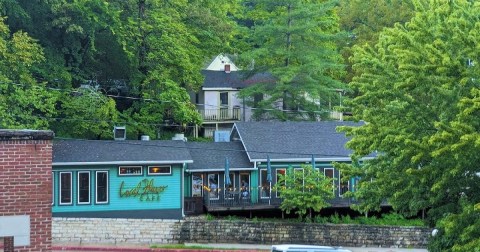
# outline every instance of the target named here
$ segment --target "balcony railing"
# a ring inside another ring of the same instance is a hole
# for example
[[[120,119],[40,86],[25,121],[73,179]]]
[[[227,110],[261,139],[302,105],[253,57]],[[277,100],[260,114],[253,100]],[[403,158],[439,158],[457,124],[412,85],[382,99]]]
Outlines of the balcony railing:
[[[254,210],[278,208],[282,202],[282,199],[278,197],[276,192],[261,187],[259,188],[251,188],[247,191],[243,190],[227,190],[225,191],[221,189],[211,190],[204,190],[204,202],[207,212],[238,210]],[[357,202],[351,198],[337,197],[329,201],[332,207],[348,207],[352,204]]]
[[[241,119],[241,112],[239,107],[236,107],[231,109],[227,108],[213,109],[198,109],[198,111],[202,117],[203,121],[206,122],[211,122],[232,121],[240,121]]]
[[[209,190],[204,190],[204,203],[208,211],[238,210],[247,209],[258,209],[277,208],[281,203],[281,198],[277,198],[274,192],[270,192],[270,189],[258,188],[249,188],[249,190],[225,190],[219,189],[207,191]]]

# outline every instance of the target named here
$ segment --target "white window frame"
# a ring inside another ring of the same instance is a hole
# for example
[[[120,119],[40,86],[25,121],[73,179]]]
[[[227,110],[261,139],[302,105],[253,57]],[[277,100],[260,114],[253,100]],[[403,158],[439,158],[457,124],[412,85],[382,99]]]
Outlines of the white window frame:
[[[275,183],[277,184],[278,182],[279,175],[280,173],[278,172],[283,170],[286,178],[288,176],[287,173],[287,169],[285,168],[279,168],[277,169],[276,170],[276,179]],[[275,195],[277,198],[281,195],[279,195],[279,192],[278,189],[275,193]],[[285,187],[286,185],[286,180],[285,182]]]
[[[219,94],[219,98],[218,103],[219,101],[219,106],[222,108],[228,108],[230,105],[230,92],[226,91],[221,91],[217,94]],[[225,104],[222,103],[222,94],[226,94],[226,97],[227,103]]]
[[[192,197],[203,197],[203,190],[204,192],[203,188],[204,184],[203,178],[203,174],[199,173],[197,176],[195,173],[192,173],[191,180],[192,178]],[[200,195],[193,195],[194,189],[195,188],[193,188],[195,184],[194,185],[195,179],[194,181],[194,176],[200,177]]]
[[[142,176],[143,174],[143,167],[141,166],[119,166],[118,169],[118,175],[121,176]],[[122,169],[132,169],[130,168],[135,168],[135,170],[140,170],[140,173],[121,173]]]
[[[78,171],[77,174],[77,204],[80,205],[90,204],[91,202],[91,178],[90,171]],[[80,202],[80,174],[88,174],[88,202]]]
[[[230,192],[226,186],[224,180],[224,197],[227,199],[234,199],[234,194]],[[231,172],[229,173],[231,185],[233,189],[233,191],[231,192],[235,192],[236,185],[235,180],[235,173]]]
[[[332,188],[333,186],[332,191],[333,195],[335,195],[335,169],[333,168],[324,168],[324,174],[326,178],[327,176],[326,174],[327,170],[331,170],[332,172]]]
[[[73,198],[72,200],[73,194],[73,176],[72,172],[60,172],[59,175],[59,205],[72,205],[73,203]],[[62,185],[63,183],[62,174],[69,174],[70,176],[70,202],[63,202],[62,199]]]
[[[147,175],[154,176],[161,175],[159,176],[164,175],[171,175],[172,173],[172,167],[167,165],[157,165],[153,166],[148,166],[147,169]],[[151,168],[157,168],[155,167],[162,168],[169,168],[169,172],[168,173],[164,173],[158,172],[159,173],[152,172],[151,174],[150,169]]]
[[[208,173],[207,176],[207,184],[210,189],[211,186],[210,181],[211,175],[214,175],[216,178],[216,187],[218,187],[214,190],[217,190],[215,198],[211,197],[210,197],[212,194],[211,190],[209,193],[209,198],[211,200],[219,200],[220,195],[219,191],[219,173]]]
[[[339,180],[338,178],[339,182],[338,184],[339,190],[339,196],[343,196],[344,193],[342,193],[342,188],[341,175],[341,171],[339,171]],[[347,183],[347,192],[350,191],[350,180],[348,180]]]
[[[95,204],[108,204],[109,202],[109,172],[107,171],[95,171]],[[98,174],[101,173],[106,173],[106,186],[105,184],[106,192],[106,201],[98,201],[98,191],[99,193],[98,186]]]
[[[271,196],[271,181],[269,184],[269,188],[268,193],[269,191],[269,196],[263,196],[262,193],[264,191],[262,181],[263,183],[263,170],[265,173],[265,180],[266,182],[267,170],[268,169],[260,169],[260,186],[259,184],[260,192],[260,198],[263,199],[269,199]]]

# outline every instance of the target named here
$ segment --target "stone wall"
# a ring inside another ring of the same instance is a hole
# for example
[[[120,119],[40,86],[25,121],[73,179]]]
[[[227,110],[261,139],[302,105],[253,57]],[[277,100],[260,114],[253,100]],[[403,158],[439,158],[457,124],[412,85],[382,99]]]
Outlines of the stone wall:
[[[408,227],[369,226],[359,225],[344,225],[267,222],[239,221],[222,221],[218,220],[210,221],[199,219],[176,220],[140,219],[96,219],[66,218],[54,218],[52,235],[54,242],[85,243],[133,243],[154,244],[177,243],[220,243],[271,244],[289,243],[302,244],[312,244],[353,247],[359,246],[376,247],[409,247],[422,248],[426,247],[430,231],[428,228]]]
[[[115,244],[119,243],[146,244],[165,244],[178,243],[178,239],[181,222],[180,220],[144,219],[125,219],[103,218],[72,218],[54,217],[52,225],[52,235],[54,243],[106,243]]]
[[[30,239],[26,238],[28,246],[19,246],[15,247],[15,251],[47,251],[51,250],[51,232],[52,174],[52,146],[53,132],[49,131],[23,130],[10,130],[0,129],[0,216],[28,216],[30,221],[29,225],[30,229]]]

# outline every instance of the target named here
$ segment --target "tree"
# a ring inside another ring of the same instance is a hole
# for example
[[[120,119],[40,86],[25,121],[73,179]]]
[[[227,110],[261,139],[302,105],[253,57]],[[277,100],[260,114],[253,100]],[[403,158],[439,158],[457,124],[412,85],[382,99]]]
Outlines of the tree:
[[[328,200],[334,198],[332,178],[326,177],[323,173],[309,165],[303,165],[301,169],[294,169],[290,167],[285,174],[280,174],[279,179],[273,188],[273,190],[278,192],[283,200],[280,206],[281,210],[286,212],[288,214],[293,210],[301,220],[307,213],[308,210],[310,218],[312,217],[312,210],[317,212],[324,208],[329,206]]]
[[[423,210],[428,210],[428,223],[432,226],[449,213],[458,215],[463,211],[462,202],[472,206],[480,201],[478,168],[479,156],[478,119],[479,71],[477,42],[480,38],[478,31],[480,6],[477,2],[465,1],[432,0],[428,2],[415,1],[417,11],[411,21],[385,30],[380,34],[378,43],[374,47],[369,45],[354,47],[353,64],[355,76],[349,86],[360,94],[350,101],[355,119],[366,121],[365,125],[355,128],[346,127],[342,129],[353,139],[346,146],[354,150],[356,158],[377,152],[377,158],[363,162],[361,168],[352,166],[344,167],[343,172],[363,177],[354,196],[362,200],[358,208],[363,211],[378,209],[381,201],[385,199],[397,210],[412,216]]]
[[[272,75],[271,81],[255,84],[241,91],[240,95],[245,98],[249,105],[260,109],[255,110],[256,116],[261,116],[267,112],[275,118],[284,120],[293,119],[316,119],[320,115],[313,113],[326,107],[330,98],[335,98],[333,89],[344,88],[338,80],[342,73],[341,57],[335,46],[335,39],[339,38],[338,19],[334,10],[335,1],[316,0],[312,1],[285,0],[283,1],[263,0],[256,1],[249,12],[249,16],[256,23],[252,28],[252,35],[249,39],[253,49],[241,56],[250,64],[254,60],[254,72],[268,73]],[[262,95],[262,102],[255,98]],[[297,113],[302,110],[310,114]],[[286,113],[286,110],[293,110],[293,113]]]
[[[339,20],[341,29],[348,32],[350,34],[348,39],[339,41],[339,46],[342,50],[342,54],[347,64],[347,70],[346,81],[350,81],[353,76],[350,62],[348,60],[352,55],[352,46],[357,45],[369,44],[373,46],[377,43],[380,32],[385,28],[391,28],[397,23],[403,24],[411,19],[414,13],[414,6],[411,1],[399,0],[341,0],[338,9]]]
[[[44,60],[43,53],[40,46],[24,32],[17,32],[11,35],[9,29],[5,23],[3,18],[0,17],[0,128],[18,128],[41,129],[47,129],[49,124],[48,118],[55,114],[54,106],[56,99],[56,94],[52,92],[47,92],[44,83],[37,83],[32,74],[32,70],[38,64]]]
[[[89,88],[80,88],[72,92],[63,93],[59,102],[61,108],[59,111],[59,119],[52,123],[52,130],[60,137],[67,137],[93,139],[112,139],[112,130],[118,120],[118,112],[115,107],[115,101],[97,90]]]
[[[175,83],[171,81],[163,81],[154,79],[150,82],[158,88],[151,88],[152,92],[144,94],[145,100],[135,103],[135,107],[124,112],[124,117],[131,119],[130,123],[138,135],[147,134],[151,136],[157,136],[162,127],[167,125],[174,127],[177,131],[184,132],[187,125],[192,124],[197,125],[201,123],[201,119],[199,115],[196,111],[195,105],[190,102],[188,94],[184,88],[180,87]],[[160,90],[162,91],[156,92],[153,90]]]
[[[385,28],[391,28],[397,23],[403,24],[411,19],[414,13],[414,7],[411,1],[397,0],[341,0],[338,8],[338,12],[341,28],[351,33],[352,38],[350,46],[355,44],[362,45],[366,43],[372,45],[376,44],[380,32]]]
[[[155,128],[168,122],[174,125],[183,125],[200,122],[200,117],[195,108],[189,101],[189,96],[187,90],[197,90],[201,84],[203,79],[200,71],[205,59],[219,50],[227,48],[235,25],[228,19],[227,12],[234,8],[236,1],[229,1],[221,8],[213,1],[173,1],[145,0],[143,1],[115,1],[117,8],[126,10],[121,17],[125,25],[121,35],[129,55],[136,57],[136,64],[139,74],[132,85],[135,96],[144,99],[151,99],[157,102],[137,102],[123,114],[139,122],[137,128],[138,134],[147,133],[157,136]]]

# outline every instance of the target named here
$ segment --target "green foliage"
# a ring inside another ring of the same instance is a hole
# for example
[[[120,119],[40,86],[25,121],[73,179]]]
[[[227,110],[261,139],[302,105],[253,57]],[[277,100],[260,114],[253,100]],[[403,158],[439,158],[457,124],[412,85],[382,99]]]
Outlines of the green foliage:
[[[457,215],[462,212],[462,201],[469,205],[479,202],[480,177],[476,175],[480,158],[478,154],[479,142],[479,84],[478,43],[480,36],[478,32],[480,7],[479,2],[462,0],[458,1],[439,0],[435,1],[414,1],[417,10],[410,22],[383,30],[375,46],[366,45],[354,47],[353,64],[355,75],[349,87],[359,94],[349,102],[356,120],[365,120],[366,124],[357,128],[342,128],[353,139],[346,146],[354,150],[355,158],[377,152],[377,158],[362,162],[361,170],[353,165],[342,170],[362,177],[354,196],[361,201],[357,209],[368,211],[378,209],[379,203],[386,199],[397,211],[408,216],[428,208],[429,225],[433,225],[449,214]],[[474,241],[471,236],[465,236],[465,240],[441,244],[443,251]]]
[[[338,224],[348,224],[371,225],[396,226],[424,226],[423,220],[418,219],[406,219],[403,215],[397,214],[383,214],[380,219],[374,216],[370,217],[366,217],[362,216],[353,218],[348,215],[342,216],[338,215],[336,212],[334,215],[322,217],[323,216],[316,216],[314,219],[314,223],[327,224],[325,223]]]
[[[320,171],[308,165],[304,165],[301,169],[297,169],[289,168],[286,174],[280,175],[279,179],[273,188],[273,190],[278,192],[283,200],[281,204],[280,208],[287,213],[294,211],[301,220],[310,210],[310,218],[312,211],[319,211],[329,205],[327,201],[333,198],[333,186],[332,179],[327,177]]]
[[[234,215],[228,215],[225,219],[229,221],[238,221],[239,219],[239,217]]]
[[[81,88],[72,93],[63,94],[60,100],[61,112],[60,117],[64,119],[53,122],[52,127],[57,136],[62,137],[97,139],[112,139],[112,130],[118,118],[118,113],[116,109],[114,100],[105,96],[97,90]]]
[[[349,38],[344,40],[339,41],[339,47],[342,48],[342,54],[347,65],[347,73],[346,80],[350,81],[353,76],[351,67],[351,63],[348,59],[352,56],[352,47],[356,45],[361,45],[368,44],[372,46],[377,43],[379,35],[384,28],[391,28],[397,23],[404,24],[411,19],[414,14],[414,7],[411,1],[399,0],[341,0],[338,9],[339,20],[341,28],[350,34]]]
[[[455,214],[449,214],[439,222],[437,227],[440,230],[437,235],[430,240],[428,246],[429,251],[461,252],[465,251],[480,252],[480,209],[471,204],[465,203],[462,207],[462,212]]]
[[[215,220],[215,217],[214,216],[210,214],[206,214],[206,220],[209,221]]]
[[[23,32],[17,32],[10,36],[10,31],[4,22],[4,18],[0,18],[0,128],[19,128],[42,129],[48,129],[49,122],[47,118],[53,116],[55,113],[54,105],[57,98],[55,92],[48,92],[44,84],[36,82],[32,72],[35,66],[44,60],[42,49],[33,39]]]
[[[315,112],[326,106],[329,100],[336,98],[332,89],[344,87],[338,80],[342,73],[341,57],[335,46],[335,40],[339,38],[338,27],[338,19],[334,11],[335,1],[301,1],[293,0],[285,1],[264,0],[255,2],[247,15],[253,20],[254,24],[251,28],[252,34],[248,39],[249,43],[253,49],[242,54],[245,69],[251,68],[254,60],[254,67],[253,72],[271,74],[271,78],[267,81],[257,83],[242,90],[239,95],[245,98],[248,105],[261,109],[254,110],[256,118],[275,118],[283,120],[301,120],[316,119],[320,116]],[[278,110],[278,104],[281,104],[283,110],[307,111],[307,113],[286,113]],[[256,99],[260,96],[262,100]]]
[[[414,7],[411,1],[399,0],[391,0],[387,1],[383,0],[341,0],[339,5],[338,12],[341,27],[352,34],[353,38],[348,46],[357,45],[362,45],[366,43],[373,45],[377,42],[380,32],[385,28],[391,28],[397,23],[403,24],[410,20],[414,14]]]

